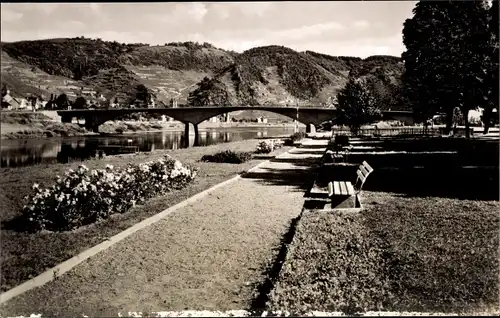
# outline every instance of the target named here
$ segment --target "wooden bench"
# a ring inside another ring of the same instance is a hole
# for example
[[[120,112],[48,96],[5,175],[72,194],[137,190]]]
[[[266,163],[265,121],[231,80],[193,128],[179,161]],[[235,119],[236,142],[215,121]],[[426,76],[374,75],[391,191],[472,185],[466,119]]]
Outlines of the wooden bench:
[[[357,189],[356,191],[353,185],[350,181],[332,181],[328,183],[328,197],[330,197],[334,200],[339,201],[339,207],[355,207],[356,200],[356,196],[360,193],[368,175],[373,172],[373,168],[365,161],[364,160],[357,171],[357,176],[355,184]]]

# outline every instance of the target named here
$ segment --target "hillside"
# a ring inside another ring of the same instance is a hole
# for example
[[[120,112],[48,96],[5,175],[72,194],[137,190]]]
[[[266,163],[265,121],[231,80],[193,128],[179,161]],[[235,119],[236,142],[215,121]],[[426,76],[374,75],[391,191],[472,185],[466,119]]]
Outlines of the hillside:
[[[364,59],[352,57],[334,57],[309,51],[303,52],[297,52],[289,48],[278,46],[267,46],[250,49],[235,57],[235,62],[209,79],[205,79],[200,83],[193,95],[197,95],[196,101],[193,105],[239,104],[258,105],[272,104],[313,106],[330,105],[335,99],[336,94],[344,87],[350,77],[364,78],[377,93],[387,97],[385,107],[394,109],[399,107],[397,98],[390,99],[398,92],[400,84],[400,77],[403,71],[403,65],[399,58],[390,56],[375,56]]]
[[[187,104],[190,92],[205,97],[205,104],[246,104],[250,105],[279,104],[323,105],[331,102],[350,77],[365,77],[382,95],[397,91],[403,67],[399,57],[376,56],[363,59],[352,57],[335,57],[310,51],[300,52],[281,46],[270,46],[253,48],[240,54],[230,51],[219,49],[208,43],[199,44],[191,42],[169,43],[162,46],[151,46],[144,44],[123,44],[79,37],[70,39],[56,39],[2,43],[1,82],[7,84],[13,95],[22,96],[31,93],[46,95],[65,93],[71,97],[77,95],[83,89],[96,91],[109,98],[119,97],[121,101],[130,102],[135,99],[138,85],[143,84],[156,99],[167,103],[172,98],[177,98],[179,104]]]

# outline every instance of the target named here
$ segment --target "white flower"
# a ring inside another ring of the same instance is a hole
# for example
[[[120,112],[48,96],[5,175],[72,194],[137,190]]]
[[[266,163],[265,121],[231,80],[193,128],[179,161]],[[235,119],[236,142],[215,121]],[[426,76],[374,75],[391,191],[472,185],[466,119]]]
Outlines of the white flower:
[[[178,169],[182,167],[182,163],[178,160],[175,160],[174,165],[174,169]]]
[[[106,167],[107,171],[108,169],[111,170],[113,169],[113,165],[111,165],[107,164]]]
[[[34,183],[32,187],[32,189],[38,189],[39,188],[39,184],[38,183]]]

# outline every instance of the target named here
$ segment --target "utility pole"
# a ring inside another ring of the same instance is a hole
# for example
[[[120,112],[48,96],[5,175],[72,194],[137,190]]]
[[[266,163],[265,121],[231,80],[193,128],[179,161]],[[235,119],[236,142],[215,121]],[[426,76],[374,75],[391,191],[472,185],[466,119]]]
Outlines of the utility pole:
[[[296,120],[294,132],[297,133],[298,131],[299,114],[299,107],[298,98],[296,101]]]

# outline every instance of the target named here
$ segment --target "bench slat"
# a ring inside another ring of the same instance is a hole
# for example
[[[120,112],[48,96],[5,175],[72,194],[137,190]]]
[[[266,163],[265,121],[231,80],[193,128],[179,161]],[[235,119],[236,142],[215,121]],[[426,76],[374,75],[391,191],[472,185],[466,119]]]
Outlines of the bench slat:
[[[344,181],[342,182],[340,182],[340,194],[343,195],[347,195],[347,191],[346,182]]]
[[[366,178],[359,169],[358,171],[357,169],[357,173],[358,177],[361,179],[361,183],[362,181],[363,183]]]
[[[338,181],[334,181],[334,194],[340,194],[340,186]]]
[[[346,182],[347,189],[348,193],[348,195],[353,195],[355,193],[354,188],[351,182]]]
[[[361,164],[360,169],[361,171],[365,177],[365,178],[371,173],[362,165]]]
[[[366,170],[370,173],[374,170],[366,161],[363,161],[362,165],[366,168]]]

